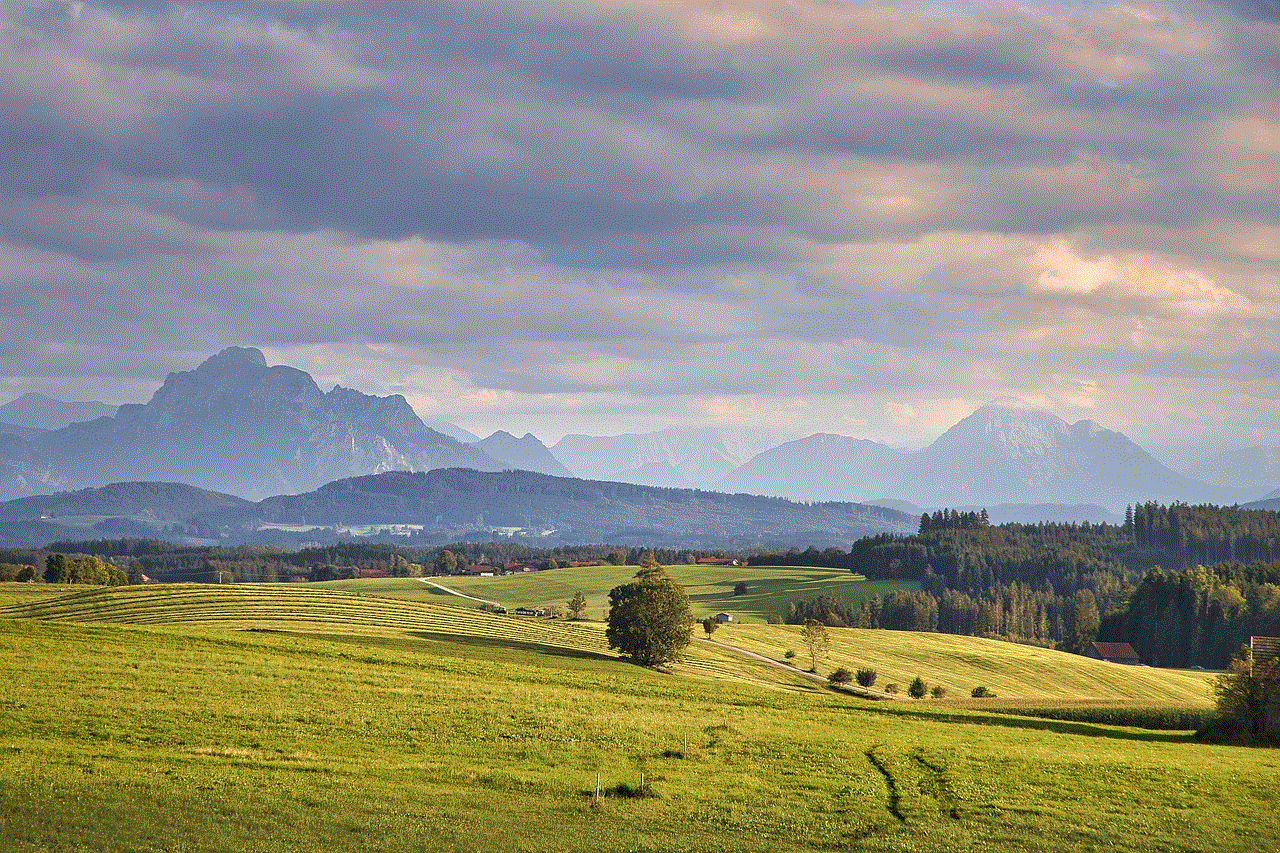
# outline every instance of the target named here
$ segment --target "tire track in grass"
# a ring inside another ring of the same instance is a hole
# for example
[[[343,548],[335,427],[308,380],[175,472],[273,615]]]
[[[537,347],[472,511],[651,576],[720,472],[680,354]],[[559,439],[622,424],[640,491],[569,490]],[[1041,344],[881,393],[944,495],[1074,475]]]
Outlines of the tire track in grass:
[[[922,792],[937,800],[941,811],[952,819],[959,820],[958,800],[948,776],[945,764],[942,760],[929,758],[920,750],[916,750],[912,755],[913,760],[926,772],[921,782]]]
[[[876,753],[880,746],[872,746],[865,751],[865,755],[874,768],[882,775],[885,780],[887,791],[887,809],[892,816],[902,823],[906,824],[906,819],[900,810],[901,796],[897,782],[886,764]]]

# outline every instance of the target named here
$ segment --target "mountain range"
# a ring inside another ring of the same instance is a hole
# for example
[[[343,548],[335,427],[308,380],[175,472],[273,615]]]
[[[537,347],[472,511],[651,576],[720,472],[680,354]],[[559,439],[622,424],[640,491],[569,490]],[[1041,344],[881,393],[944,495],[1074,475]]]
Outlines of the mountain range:
[[[284,365],[270,366],[258,349],[229,347],[192,370],[170,374],[147,403],[120,406],[90,420],[57,425],[72,412],[101,412],[103,404],[65,404],[28,394],[0,408],[22,424],[0,425],[0,499],[133,482],[175,482],[256,501],[272,495],[307,493],[333,481],[383,472],[464,468],[487,472],[519,469],[557,477],[770,496],[805,502],[875,503],[908,511],[941,506],[992,507],[993,517],[1106,519],[1122,512],[1125,505],[1146,500],[1232,503],[1259,499],[1280,485],[1275,457],[1266,448],[1205,461],[1192,477],[1170,470],[1123,435],[1088,420],[1070,424],[1052,414],[1008,402],[991,403],[966,417],[921,451],[905,451],[867,440],[823,433],[787,441],[767,423],[731,429],[697,428],[611,436],[567,435],[549,449],[536,436],[497,431],[482,440],[447,422],[424,423],[401,396],[376,397],[338,386],[325,393],[306,372]]]

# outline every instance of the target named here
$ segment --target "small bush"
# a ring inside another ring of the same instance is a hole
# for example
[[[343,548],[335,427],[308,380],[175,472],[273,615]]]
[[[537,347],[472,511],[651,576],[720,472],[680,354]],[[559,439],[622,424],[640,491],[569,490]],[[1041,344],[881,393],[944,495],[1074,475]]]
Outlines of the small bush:
[[[738,581],[733,588],[732,595],[735,596],[745,595],[748,591],[748,587],[745,581]]]
[[[834,686],[843,686],[849,684],[853,679],[853,673],[845,667],[840,667],[828,675],[828,682]]]
[[[610,788],[605,793],[609,796],[629,799],[644,798],[650,798],[659,796],[653,790],[651,785],[646,781],[641,784],[633,786],[625,782],[621,782]]]
[[[796,653],[794,649],[787,649],[784,654],[784,656],[787,660],[791,660],[796,657]]]
[[[916,676],[908,687],[908,695],[914,699],[921,699],[927,695],[927,685],[920,676]]]
[[[972,698],[993,698],[997,695],[984,686],[976,686],[971,693]]]
[[[947,692],[945,688],[940,685],[935,685],[930,692],[931,696],[936,699],[944,698]]]
[[[766,620],[767,624],[772,625],[778,625],[783,624],[783,619],[780,615],[773,614],[768,615]]]
[[[869,688],[873,686],[877,678],[877,671],[874,669],[866,668],[857,670],[856,677],[857,682],[861,687]]]
[[[888,694],[897,694],[899,691],[899,685],[895,683],[889,683],[884,686],[883,691]]]

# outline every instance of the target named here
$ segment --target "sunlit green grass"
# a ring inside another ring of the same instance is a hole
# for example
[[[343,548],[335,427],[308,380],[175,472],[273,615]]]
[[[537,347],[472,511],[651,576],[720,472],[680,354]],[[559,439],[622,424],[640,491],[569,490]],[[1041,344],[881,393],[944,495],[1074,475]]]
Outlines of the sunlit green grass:
[[[826,568],[681,565],[666,566],[668,573],[685,587],[698,618],[722,611],[731,611],[738,622],[765,622],[769,615],[783,616],[792,601],[813,599],[822,594],[837,596],[854,606],[872,595],[884,595],[892,589],[918,589],[918,584],[900,581],[868,581],[862,576]],[[563,606],[579,590],[587,600],[587,617],[602,620],[608,605],[608,591],[634,577],[636,566],[608,566],[572,567],[495,577],[442,577],[429,579],[468,595],[499,602],[510,609],[519,606]],[[412,579],[365,579],[361,580],[326,582],[325,586],[387,596],[426,600],[444,595]],[[734,596],[734,586],[741,581],[747,584],[746,594]]]
[[[1280,829],[1273,806],[1278,753],[1197,745],[1184,736],[974,715],[971,722],[940,721],[918,706],[861,703],[826,691],[790,693],[645,670],[602,655],[570,650],[557,654],[435,637],[314,635],[233,631],[187,626],[73,625],[0,620],[6,675],[0,704],[0,848],[13,851],[448,850],[705,850],[726,847],[749,850],[1263,850]],[[605,789],[645,777],[658,797],[642,800],[608,797],[597,811],[587,801],[598,772]]]
[[[830,649],[819,661],[818,671],[824,675],[842,665],[852,671],[865,668],[876,669],[878,688],[895,682],[904,694],[909,683],[919,675],[929,686],[941,685],[951,699],[968,698],[975,686],[985,686],[999,698],[1047,700],[1093,700],[1209,707],[1212,673],[1117,665],[1049,649],[993,640],[942,634],[842,628],[828,630]],[[718,628],[712,638],[784,662],[787,649],[797,652],[790,662],[807,670],[812,663],[798,626],[737,625]]]
[[[501,617],[466,608],[294,585],[81,589],[61,598],[8,606],[3,613],[54,620],[0,619],[0,851],[502,851],[583,850],[1150,851],[1266,851],[1280,832],[1275,789],[1280,752],[1201,745],[1183,734],[1013,717],[949,702],[870,702],[834,692],[795,673],[696,642],[687,661],[664,673],[630,665],[604,649],[601,626]],[[834,629],[831,665],[868,663],[904,682],[915,675],[965,686],[976,673],[1003,696],[1060,696],[1062,701],[1167,694],[1193,674],[1123,668],[1120,681],[1108,681],[1100,664],[1060,653],[967,638]],[[734,625],[713,636],[775,656],[798,643],[795,626]],[[607,797],[599,810],[588,803],[598,773],[604,788],[648,782],[656,798]]]

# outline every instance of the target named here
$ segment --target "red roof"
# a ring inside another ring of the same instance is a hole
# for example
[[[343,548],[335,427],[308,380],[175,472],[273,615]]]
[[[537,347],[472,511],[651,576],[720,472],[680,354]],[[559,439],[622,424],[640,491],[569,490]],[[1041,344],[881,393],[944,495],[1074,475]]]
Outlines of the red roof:
[[[1262,663],[1280,657],[1280,638],[1272,637],[1250,636],[1250,646],[1255,664]]]
[[[1129,643],[1121,642],[1093,642],[1092,647],[1101,659],[1111,661],[1138,660],[1139,656]]]

